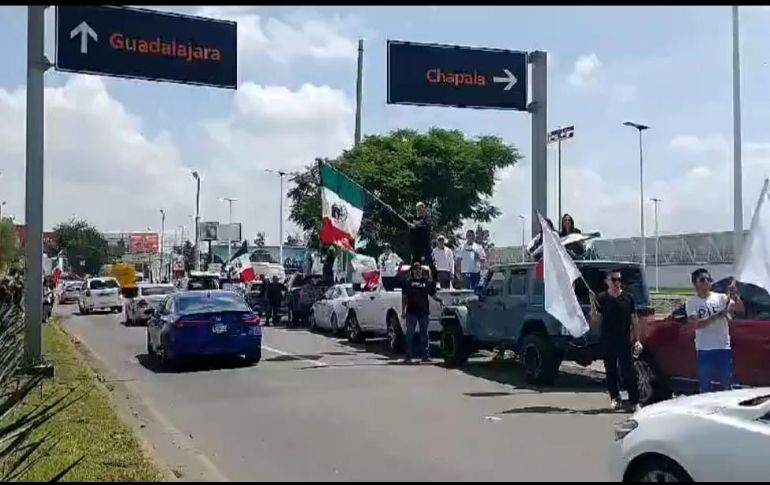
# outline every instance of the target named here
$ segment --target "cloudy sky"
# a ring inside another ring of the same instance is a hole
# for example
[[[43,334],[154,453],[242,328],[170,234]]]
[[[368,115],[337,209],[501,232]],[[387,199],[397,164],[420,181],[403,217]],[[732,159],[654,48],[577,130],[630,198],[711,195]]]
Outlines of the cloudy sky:
[[[234,218],[243,222],[245,237],[265,230],[269,243],[277,243],[280,192],[277,178],[263,169],[299,169],[318,156],[334,156],[353,142],[356,39],[365,38],[363,133],[383,133],[403,126],[422,130],[432,126],[459,129],[470,135],[496,134],[527,155],[521,164],[501,174],[494,200],[504,213],[490,226],[498,246],[520,243],[519,214],[528,214],[530,202],[530,121],[525,113],[386,105],[386,39],[394,39],[528,50],[546,50],[549,54],[549,128],[574,124],[576,137],[563,145],[564,207],[584,230],[598,230],[607,236],[629,236],[638,234],[639,188],[637,133],[621,124],[628,119],[652,126],[645,136],[645,196],[662,198],[661,224],[664,234],[731,229],[732,195],[731,15],[728,7],[173,7],[177,11],[231,19],[239,22],[239,85],[237,91],[49,72],[46,76],[46,229],[75,215],[89,220],[102,230],[159,230],[159,208],[167,209],[167,228],[191,225],[195,195],[191,169],[202,173],[202,219],[227,219],[227,206],[218,197],[235,197]],[[744,210],[747,224],[763,178],[770,173],[770,46],[770,9],[744,6],[741,20],[743,80]],[[7,203],[3,211],[23,220],[26,7],[0,7],[0,52],[4,65],[0,73],[0,195]],[[47,9],[47,54],[53,59],[53,9]],[[555,151],[549,150],[549,176],[555,173]],[[551,217],[556,214],[553,188],[549,198]],[[652,203],[647,201],[648,223],[652,228]]]

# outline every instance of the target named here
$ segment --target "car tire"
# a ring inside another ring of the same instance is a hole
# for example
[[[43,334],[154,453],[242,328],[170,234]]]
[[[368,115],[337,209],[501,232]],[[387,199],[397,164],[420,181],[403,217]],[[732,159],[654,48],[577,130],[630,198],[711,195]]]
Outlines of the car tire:
[[[351,313],[347,320],[347,337],[349,342],[354,343],[362,343],[366,340],[359,324],[355,313]]]
[[[117,307],[113,307],[113,312],[116,313],[121,313],[122,309],[123,308],[119,306]]]
[[[405,339],[398,317],[394,314],[391,313],[387,319],[387,341],[388,349],[391,353],[400,354],[404,352],[405,343]]]
[[[646,482],[694,482],[691,476],[685,471],[683,467],[673,460],[663,456],[657,455],[648,457],[633,465],[626,473],[623,482],[633,483]]]
[[[638,387],[640,404],[647,405],[671,398],[672,393],[665,377],[655,363],[651,356],[644,354],[638,358],[634,359],[634,370],[636,375]]]
[[[539,332],[533,332],[526,335],[522,340],[520,348],[520,357],[524,368],[526,381],[530,384],[535,385],[550,385],[554,383],[558,375],[561,360],[559,354],[548,336]]]
[[[440,348],[445,364],[449,367],[459,367],[466,363],[470,354],[470,350],[465,337],[459,324],[455,322],[451,324],[445,325],[442,331],[440,339]]]
[[[253,353],[249,354],[248,353],[245,357],[246,362],[250,365],[255,365],[259,363],[261,359],[261,349]]]
[[[337,316],[335,312],[332,315],[330,325],[331,323],[331,332],[334,337],[340,337],[343,333],[342,329],[340,329]]]

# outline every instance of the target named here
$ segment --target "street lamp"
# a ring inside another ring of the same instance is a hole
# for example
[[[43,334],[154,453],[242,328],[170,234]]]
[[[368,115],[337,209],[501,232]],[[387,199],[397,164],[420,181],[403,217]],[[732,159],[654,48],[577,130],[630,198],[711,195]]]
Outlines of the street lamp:
[[[548,143],[557,142],[558,172],[558,218],[561,219],[562,215],[562,175],[561,152],[561,144],[563,140],[574,138],[574,126],[567,126],[569,127],[559,128],[550,132],[548,135]]]
[[[283,264],[284,259],[283,256],[283,219],[284,221],[283,202],[284,197],[283,182],[284,176],[289,175],[295,175],[297,172],[287,172],[279,170],[265,169],[266,172],[273,173],[279,175],[280,179],[280,190],[279,221],[279,250],[280,264]]]
[[[6,201],[2,201],[2,203],[0,203],[0,218],[2,218],[2,208],[6,205]],[[0,173],[1,175],[1,171]]]
[[[643,268],[646,267],[646,248],[644,218],[644,193],[643,160],[643,155],[642,132],[650,128],[651,127],[641,124],[627,121],[622,124],[638,130],[639,136],[639,156],[640,178],[640,226],[641,248],[641,263]]]
[[[656,292],[659,291],[659,261],[658,257],[659,251],[659,220],[658,215],[659,203],[663,200],[660,198],[656,198],[654,197],[650,199],[654,204],[655,235],[655,261],[656,271],[655,275],[656,279]]]
[[[232,254],[231,250],[232,246],[232,203],[237,201],[238,199],[234,198],[224,197],[220,197],[219,200],[228,202],[229,206],[229,221],[230,229],[228,232],[228,264],[229,264]]]
[[[522,252],[521,256],[522,258],[522,262],[524,262],[526,258],[525,257],[526,253],[525,236],[525,228],[526,220],[527,218],[523,215],[519,215],[518,218],[520,219],[521,223],[521,238]]]
[[[742,156],[741,145],[742,141],[741,114],[740,48],[739,39],[739,17],[738,6],[733,5],[732,10],[732,39],[733,87],[733,155],[734,159],[733,174],[733,252],[734,260],[738,262],[743,242],[743,235],[742,188]]]
[[[160,245],[160,277],[162,282],[164,271],[164,244],[165,222],[166,214],[164,209],[159,209],[161,216],[161,222]]]
[[[194,250],[195,264],[196,270],[200,271],[200,258],[199,239],[200,201],[200,187],[201,181],[200,174],[196,171],[192,171],[192,175],[196,182],[196,196],[195,223],[195,233]]]

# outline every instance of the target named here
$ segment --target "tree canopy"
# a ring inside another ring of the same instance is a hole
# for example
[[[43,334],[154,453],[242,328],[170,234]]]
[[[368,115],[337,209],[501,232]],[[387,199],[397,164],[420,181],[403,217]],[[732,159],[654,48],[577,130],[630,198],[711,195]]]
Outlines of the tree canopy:
[[[83,220],[73,220],[60,224],[54,228],[57,242],[66,255],[73,272],[80,275],[89,274],[95,275],[108,260],[109,252],[107,242],[98,230]]]
[[[18,263],[21,256],[20,246],[17,231],[12,218],[8,217],[4,217],[0,219],[0,271],[5,271],[10,267]]]
[[[466,138],[461,131],[433,128],[424,133],[411,130],[398,130],[385,135],[366,136],[356,148],[344,151],[337,159],[316,160],[329,163],[365,188],[408,220],[413,219],[415,206],[420,201],[426,202],[434,231],[453,235],[461,227],[464,220],[488,222],[500,214],[500,210],[490,203],[496,180],[495,175],[498,170],[514,165],[522,158],[516,148],[505,144],[501,138],[492,136]],[[316,162],[291,179],[295,185],[287,192],[291,200],[290,219],[304,231],[309,245],[318,247],[318,230],[321,221],[320,180]],[[359,237],[363,245],[363,253],[373,254],[379,251],[384,242],[389,242],[397,252],[408,255],[408,228],[404,222],[368,195],[367,204]]]

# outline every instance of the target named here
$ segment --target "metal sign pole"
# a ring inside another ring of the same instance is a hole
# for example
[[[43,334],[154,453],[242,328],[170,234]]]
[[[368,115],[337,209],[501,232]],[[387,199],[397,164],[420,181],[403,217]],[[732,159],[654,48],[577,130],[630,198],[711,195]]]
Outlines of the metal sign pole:
[[[42,332],[43,268],[42,264],[43,246],[44,160],[44,72],[52,66],[44,55],[44,38],[45,34],[44,19],[45,6],[35,5],[28,7],[26,113],[26,145],[25,222],[27,233],[24,250],[25,264],[24,306],[25,312],[25,336],[24,359],[27,366],[36,366],[42,363]]]
[[[529,62],[532,66],[531,73],[531,88],[532,98],[528,109],[531,114],[532,159],[532,191],[531,218],[532,234],[538,234],[540,230],[537,213],[547,214],[547,53],[542,51],[534,51],[529,54]]]

